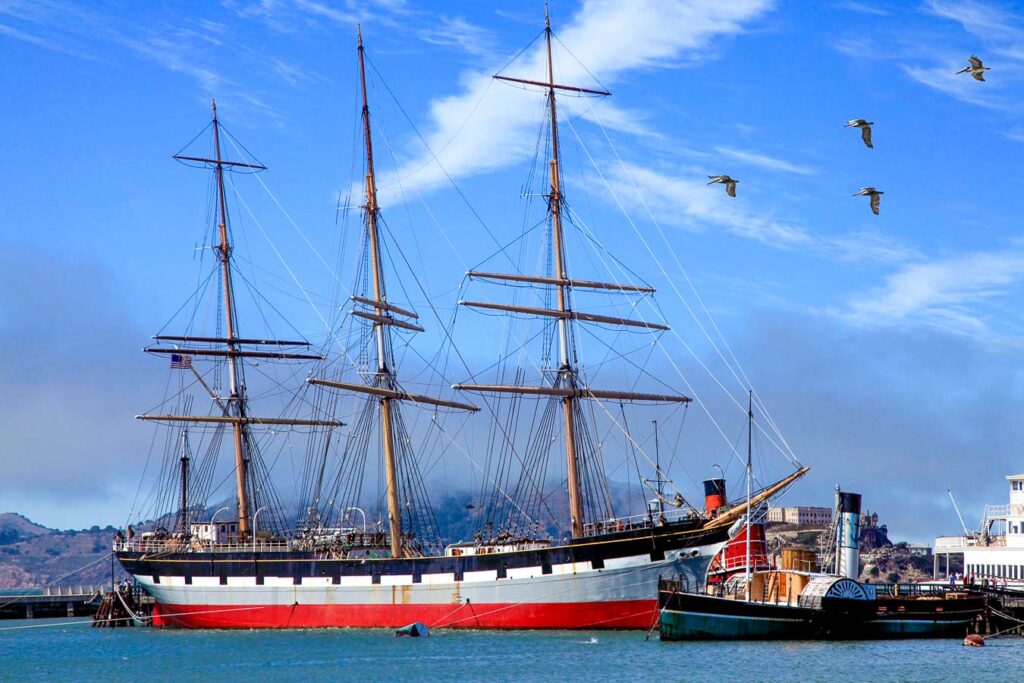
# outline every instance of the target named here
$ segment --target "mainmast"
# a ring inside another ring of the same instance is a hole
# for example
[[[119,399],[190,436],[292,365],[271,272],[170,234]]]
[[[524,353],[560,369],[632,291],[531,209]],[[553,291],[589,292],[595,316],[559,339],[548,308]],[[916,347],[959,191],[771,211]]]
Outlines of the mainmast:
[[[383,305],[386,298],[384,291],[377,220],[378,212],[369,110],[366,86],[364,50],[360,27],[357,32],[364,139],[367,166],[366,175],[366,203],[365,210],[370,251],[374,299],[373,306],[377,316],[383,317],[386,310]],[[392,557],[399,557],[403,555],[401,512],[399,500],[391,406],[392,397],[380,396],[379,401],[388,512],[389,534]],[[392,388],[391,370],[388,355],[391,346],[387,326],[379,322],[374,325],[377,343],[377,385]]]
[[[547,309],[468,301],[459,302],[470,307],[508,311],[556,318],[559,338],[559,364],[557,380],[552,388],[467,384],[455,385],[460,389],[472,391],[560,396],[562,403],[568,495],[572,538],[578,538],[584,534],[584,509],[580,478],[580,458],[577,448],[576,427],[580,398],[687,402],[686,396],[641,394],[611,390],[596,390],[580,385],[574,354],[570,322],[581,321],[639,327],[655,330],[668,330],[664,325],[573,311],[571,305],[571,294],[574,287],[644,293],[654,292],[650,287],[575,280],[568,275],[562,215],[564,198],[561,189],[560,153],[556,99],[556,90],[603,96],[611,95],[606,91],[558,84],[554,81],[550,15],[545,5],[546,69],[546,82],[499,75],[493,77],[499,80],[542,87],[546,90],[550,120],[550,134],[552,157],[549,163],[550,192],[547,196],[552,232],[555,271],[552,278],[517,274],[470,272],[470,277],[554,285],[556,297],[556,309]]]
[[[412,319],[419,319],[416,313],[399,307],[387,301],[381,254],[381,241],[378,227],[379,211],[375,182],[371,127],[366,82],[364,49],[360,26],[357,30],[358,54],[366,167],[365,188],[366,195],[365,214],[370,255],[373,297],[351,296],[354,302],[372,309],[373,313],[362,310],[352,310],[353,315],[373,322],[377,351],[377,370],[370,385],[366,385],[319,379],[309,379],[309,383],[370,395],[377,399],[379,408],[385,478],[390,547],[392,557],[402,557],[407,554],[402,531],[402,515],[396,458],[394,402],[405,400],[421,404],[473,411],[479,410],[476,406],[405,392],[398,385],[391,353],[390,327],[394,327],[422,333],[423,328],[414,323],[396,318],[395,314]]]

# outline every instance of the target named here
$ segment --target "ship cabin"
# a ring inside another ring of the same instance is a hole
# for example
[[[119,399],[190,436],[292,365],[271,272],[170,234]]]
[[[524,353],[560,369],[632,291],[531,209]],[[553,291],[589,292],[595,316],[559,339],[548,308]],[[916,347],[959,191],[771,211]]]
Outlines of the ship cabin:
[[[937,537],[935,542],[934,575],[937,579],[948,579],[951,573],[955,572],[980,583],[987,582],[1001,585],[1005,583],[1024,584],[1024,473],[1006,476],[1009,487],[1009,503],[1000,505],[986,505],[980,530],[966,535]]]
[[[542,550],[551,547],[551,541],[544,539],[525,539],[511,540],[496,542],[460,542],[448,545],[445,549],[445,557],[452,557],[474,555],[482,555],[534,550]]]
[[[213,544],[238,543],[238,526],[237,522],[225,521],[223,522],[194,522],[190,524],[190,532],[192,540],[204,543]]]

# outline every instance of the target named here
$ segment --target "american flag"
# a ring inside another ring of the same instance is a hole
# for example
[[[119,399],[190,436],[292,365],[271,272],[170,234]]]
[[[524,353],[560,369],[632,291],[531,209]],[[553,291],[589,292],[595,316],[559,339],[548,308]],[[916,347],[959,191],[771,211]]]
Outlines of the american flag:
[[[171,354],[171,369],[191,369],[192,365],[192,360],[191,356],[180,354]]]

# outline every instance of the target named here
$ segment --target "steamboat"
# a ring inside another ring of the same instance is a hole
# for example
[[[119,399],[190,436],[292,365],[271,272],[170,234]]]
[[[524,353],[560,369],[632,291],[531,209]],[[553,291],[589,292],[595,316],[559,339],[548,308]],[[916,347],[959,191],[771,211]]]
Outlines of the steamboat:
[[[858,582],[860,495],[837,490],[835,520],[828,534],[823,562],[825,571],[819,571],[819,556],[812,551],[784,548],[775,567],[770,561],[762,523],[747,523],[744,529],[733,529],[733,537],[711,563],[706,581],[695,586],[682,579],[663,579],[659,581],[660,639],[669,641],[700,640],[864,639],[951,637],[961,638],[975,631],[982,623],[987,606],[986,596],[976,592],[926,584],[900,587]]]

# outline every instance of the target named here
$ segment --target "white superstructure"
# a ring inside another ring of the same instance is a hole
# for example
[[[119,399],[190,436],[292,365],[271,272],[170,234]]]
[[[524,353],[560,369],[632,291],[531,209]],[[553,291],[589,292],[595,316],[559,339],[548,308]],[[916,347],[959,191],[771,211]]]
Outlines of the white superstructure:
[[[948,578],[951,568],[951,560],[962,555],[962,574],[968,578],[973,576],[976,581],[1024,582],[1024,474],[1006,476],[1010,488],[1008,505],[986,505],[980,531],[964,535],[936,537],[934,555],[935,559],[934,572],[936,578]]]

